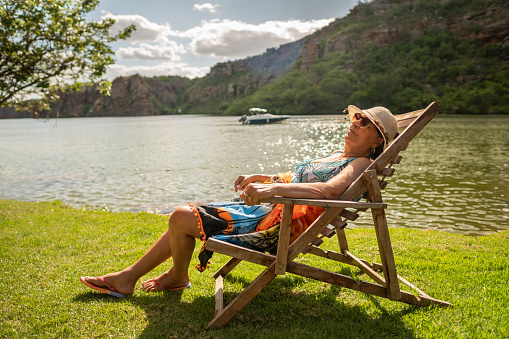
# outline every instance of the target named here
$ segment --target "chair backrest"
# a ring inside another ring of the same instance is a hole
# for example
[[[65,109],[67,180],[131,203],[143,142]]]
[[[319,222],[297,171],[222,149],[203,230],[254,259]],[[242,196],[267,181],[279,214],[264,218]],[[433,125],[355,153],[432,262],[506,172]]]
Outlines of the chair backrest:
[[[393,175],[391,170],[387,171],[386,167],[396,163],[399,163],[401,159],[400,152],[406,149],[409,143],[441,110],[440,106],[436,102],[432,102],[426,109],[421,110],[395,116],[398,122],[398,128],[405,128],[399,135],[384,151],[381,155],[376,158],[366,170],[367,171],[375,169],[378,175],[386,176]],[[361,174],[339,198],[339,200],[354,200],[361,196],[366,191],[366,184]]]
[[[365,172],[370,170],[375,169],[379,177],[379,184],[381,189],[385,188],[387,183],[384,179],[393,175],[395,170],[392,165],[400,163],[402,157],[399,153],[405,150],[412,139],[440,112],[441,108],[436,102],[433,102],[425,109],[420,110],[398,115],[396,117],[400,134],[384,151],[379,157],[372,162]],[[337,200],[352,201],[362,196],[366,190],[366,183],[361,174]],[[351,221],[355,220],[360,216],[356,212],[345,209],[340,214],[341,217]],[[343,229],[347,224],[340,217],[332,222],[333,226]]]

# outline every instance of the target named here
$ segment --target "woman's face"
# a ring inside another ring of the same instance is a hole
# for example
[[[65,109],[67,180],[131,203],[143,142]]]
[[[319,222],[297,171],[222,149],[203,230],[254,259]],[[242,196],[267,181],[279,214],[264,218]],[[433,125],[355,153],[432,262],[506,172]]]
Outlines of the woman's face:
[[[383,142],[383,138],[378,134],[378,131],[374,124],[366,117],[357,112],[352,119],[350,128],[345,137],[345,147],[349,147],[359,150],[357,151],[371,150],[372,146],[378,147]]]

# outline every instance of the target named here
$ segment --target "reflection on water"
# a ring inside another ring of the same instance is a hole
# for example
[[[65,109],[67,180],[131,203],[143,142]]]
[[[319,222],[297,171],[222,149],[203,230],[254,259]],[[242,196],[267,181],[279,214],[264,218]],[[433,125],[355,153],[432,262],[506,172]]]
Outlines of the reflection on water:
[[[0,120],[0,198],[33,201],[58,199],[73,205],[120,211],[170,211],[180,204],[228,200],[234,197],[233,182],[239,174],[260,173],[274,174],[292,169],[302,160],[327,154],[342,147],[347,125],[342,122],[342,116],[315,116],[295,117],[282,124],[259,126],[239,125],[237,117],[165,116],[155,117],[62,119],[45,123],[33,120]],[[508,228],[509,212],[509,116],[439,116],[411,143],[387,189],[385,200],[391,205],[387,212],[390,225],[396,227],[431,228],[467,234],[484,234]],[[366,214],[349,227],[365,227],[369,225]]]

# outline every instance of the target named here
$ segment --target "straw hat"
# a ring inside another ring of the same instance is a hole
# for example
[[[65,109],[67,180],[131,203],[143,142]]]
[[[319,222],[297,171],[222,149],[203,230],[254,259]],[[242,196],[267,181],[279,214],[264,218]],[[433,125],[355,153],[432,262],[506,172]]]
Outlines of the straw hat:
[[[372,122],[378,129],[383,137],[384,141],[384,149],[393,140],[396,135],[398,131],[397,120],[387,108],[378,106],[366,110],[362,110],[357,107],[353,105],[348,105],[348,111],[351,120],[355,113],[360,113],[364,115],[369,118]]]

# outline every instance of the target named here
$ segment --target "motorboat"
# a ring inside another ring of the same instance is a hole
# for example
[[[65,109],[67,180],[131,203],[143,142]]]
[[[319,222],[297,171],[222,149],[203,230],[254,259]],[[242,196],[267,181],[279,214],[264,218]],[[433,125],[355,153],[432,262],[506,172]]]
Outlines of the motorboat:
[[[252,124],[267,124],[279,122],[284,120],[290,118],[290,116],[282,115],[275,115],[268,113],[266,109],[260,108],[249,108],[249,114],[243,116],[238,120],[243,124],[247,125]]]

